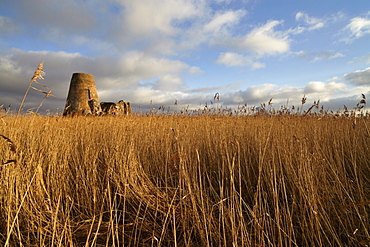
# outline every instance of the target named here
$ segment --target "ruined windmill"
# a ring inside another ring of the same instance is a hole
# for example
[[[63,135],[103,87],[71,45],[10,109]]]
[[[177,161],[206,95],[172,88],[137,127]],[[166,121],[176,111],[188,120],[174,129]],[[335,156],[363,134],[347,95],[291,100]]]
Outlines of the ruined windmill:
[[[117,103],[109,102],[105,102],[99,103],[99,100],[93,75],[84,73],[74,73],[72,76],[69,90],[63,115],[65,116],[84,115],[126,115],[131,114],[131,106],[129,102],[122,100]]]

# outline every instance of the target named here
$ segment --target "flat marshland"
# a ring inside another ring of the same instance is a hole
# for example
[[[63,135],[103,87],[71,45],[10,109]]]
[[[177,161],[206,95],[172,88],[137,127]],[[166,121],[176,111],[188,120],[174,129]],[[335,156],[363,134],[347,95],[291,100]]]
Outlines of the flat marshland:
[[[0,223],[0,245],[5,246],[366,246],[370,244],[370,119],[349,117],[281,116],[133,116],[79,117],[70,118],[34,116],[6,117],[0,119]]]

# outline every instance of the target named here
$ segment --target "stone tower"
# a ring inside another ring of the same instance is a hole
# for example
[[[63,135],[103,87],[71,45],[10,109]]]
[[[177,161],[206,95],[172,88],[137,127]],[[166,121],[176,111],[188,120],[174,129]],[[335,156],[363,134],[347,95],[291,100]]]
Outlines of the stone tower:
[[[90,114],[97,115],[101,113],[101,109],[96,88],[96,86],[93,75],[84,73],[74,73],[72,76],[69,90],[63,115],[65,116],[70,115],[88,115]]]

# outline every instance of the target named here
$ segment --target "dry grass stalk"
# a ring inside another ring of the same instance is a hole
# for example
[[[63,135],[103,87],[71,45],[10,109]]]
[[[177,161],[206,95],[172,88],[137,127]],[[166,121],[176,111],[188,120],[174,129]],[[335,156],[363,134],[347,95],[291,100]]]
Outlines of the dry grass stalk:
[[[17,149],[15,143],[9,138],[5,136],[0,134],[0,138],[1,137],[6,140],[9,146],[10,150],[14,153],[18,152],[17,151]]]
[[[17,148],[14,142],[9,138],[5,136],[0,134],[0,138],[1,137],[6,140],[9,147],[9,149],[12,153],[12,154],[14,157],[17,152]],[[3,165],[7,165],[11,163],[15,163],[16,165],[17,161],[15,157],[14,159],[8,159],[5,161],[3,161]]]
[[[356,129],[352,127],[352,117],[316,117],[312,115],[281,115],[271,116],[261,115],[241,117],[203,115],[193,116],[137,116],[93,118],[86,117],[66,118],[33,116],[13,118],[5,118],[7,126],[1,125],[0,130],[3,135],[17,141],[18,156],[23,166],[9,166],[0,170],[0,189],[3,194],[0,199],[0,218],[8,224],[0,227],[0,245],[27,246],[151,246],[209,246],[356,246],[368,241],[370,225],[369,199],[370,193],[368,147],[370,143],[365,126],[369,123],[369,117],[358,118]],[[14,142],[7,138],[2,137],[9,146],[0,145],[0,156],[9,153]]]
[[[51,92],[53,90],[37,81],[39,79],[44,79],[44,77],[43,77],[45,74],[43,66],[44,65],[44,61],[42,61],[38,66],[33,76],[30,81],[29,85],[23,97],[20,105],[18,111],[17,115],[19,115],[21,112],[23,108],[24,102],[27,96],[30,89],[32,89],[34,90],[42,93],[45,94],[44,98],[40,104],[37,108],[36,113],[37,113],[39,109],[42,105],[45,99],[50,96],[55,97],[55,96],[51,94]],[[47,89],[47,91],[41,90],[31,85],[34,83],[38,84]]]
[[[30,88],[32,88],[32,83],[36,81],[38,79],[44,79],[43,76],[45,73],[43,67],[44,61],[42,61],[38,66],[33,76],[30,81],[29,85],[22,99],[20,106],[18,110],[18,116],[21,113],[23,106],[25,100],[28,94]]]

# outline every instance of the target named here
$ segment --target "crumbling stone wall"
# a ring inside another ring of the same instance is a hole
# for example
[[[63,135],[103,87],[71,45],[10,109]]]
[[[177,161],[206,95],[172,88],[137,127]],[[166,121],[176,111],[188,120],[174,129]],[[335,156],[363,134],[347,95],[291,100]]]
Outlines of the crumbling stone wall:
[[[102,114],[102,110],[100,104],[97,100],[93,99],[88,102],[89,103],[90,111],[92,115],[100,115]]]
[[[97,116],[102,115],[127,115],[132,113],[131,106],[130,102],[125,101],[121,100],[117,103],[109,102],[105,102],[99,103],[98,95],[97,93],[96,86],[93,75],[84,73],[74,73],[71,79],[70,86],[63,115],[65,116],[84,115],[93,115]]]
[[[124,101],[125,100],[121,100],[117,103],[111,102],[104,102],[100,103],[101,108],[103,116],[104,115],[128,115],[132,113],[131,105],[130,102]]]

